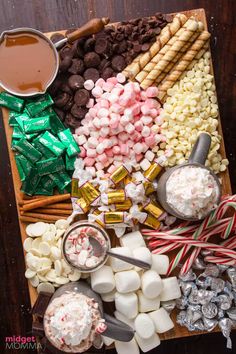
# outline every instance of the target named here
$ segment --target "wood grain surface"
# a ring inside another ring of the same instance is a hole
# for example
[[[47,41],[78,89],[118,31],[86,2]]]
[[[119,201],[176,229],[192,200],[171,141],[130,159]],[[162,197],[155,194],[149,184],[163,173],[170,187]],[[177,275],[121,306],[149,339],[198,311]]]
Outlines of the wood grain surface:
[[[236,134],[234,128],[235,99],[236,93],[235,78],[234,43],[236,38],[234,14],[236,9],[234,1],[218,1],[216,6],[216,1],[140,1],[102,1],[91,1],[51,0],[17,1],[1,1],[0,25],[1,31],[7,28],[30,26],[46,31],[51,31],[62,28],[76,27],[84,23],[87,19],[97,16],[108,16],[114,21],[152,14],[157,11],[172,12],[199,7],[205,7],[207,15],[209,29],[212,34],[212,48],[218,96],[226,145],[226,151],[231,163],[230,173],[234,192],[235,190],[235,178],[236,172],[234,166],[235,156],[234,152]],[[1,123],[1,145],[0,149],[1,167],[0,173],[1,183],[0,197],[1,203],[1,253],[0,268],[2,284],[0,299],[1,307],[1,324],[0,331],[2,336],[19,335],[29,335],[30,330],[29,300],[26,282],[24,278],[24,263],[19,231],[13,190],[5,139]],[[225,353],[224,339],[219,335],[212,334],[205,336],[198,336],[186,339],[165,342],[154,352],[197,353],[206,353],[208,349],[205,343],[210,342],[215,353]],[[0,348],[4,348],[4,338],[0,344]],[[21,350],[22,353],[31,352]],[[12,352],[6,349],[6,353]]]

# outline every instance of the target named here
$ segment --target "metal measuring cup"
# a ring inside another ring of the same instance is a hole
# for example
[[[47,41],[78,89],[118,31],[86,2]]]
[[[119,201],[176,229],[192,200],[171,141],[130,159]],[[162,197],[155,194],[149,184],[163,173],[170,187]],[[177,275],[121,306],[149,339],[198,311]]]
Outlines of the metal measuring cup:
[[[186,166],[190,166],[199,167],[206,170],[210,172],[211,175],[214,179],[216,183],[218,189],[218,193],[217,204],[219,204],[221,197],[221,186],[218,178],[210,169],[205,166],[205,162],[210,148],[211,142],[211,136],[207,133],[201,133],[193,147],[192,151],[188,160],[188,162],[171,168],[166,171],[160,178],[158,182],[157,192],[157,196],[158,200],[164,209],[170,214],[180,219],[191,221],[197,221],[201,219],[186,216],[178,212],[178,210],[172,207],[167,201],[166,188],[166,184],[169,178],[174,171],[178,169],[182,168]],[[202,219],[206,217],[208,215],[203,215]]]

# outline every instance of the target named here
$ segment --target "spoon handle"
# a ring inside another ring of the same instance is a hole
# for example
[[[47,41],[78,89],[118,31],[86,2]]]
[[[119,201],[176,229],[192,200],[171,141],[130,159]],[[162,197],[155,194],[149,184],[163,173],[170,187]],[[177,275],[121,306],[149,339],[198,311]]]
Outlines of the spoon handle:
[[[135,266],[139,267],[143,269],[147,269],[147,270],[151,268],[151,265],[149,263],[142,261],[138,259],[123,255],[115,253],[114,253],[111,251],[107,251],[107,254],[112,257],[122,260]]]

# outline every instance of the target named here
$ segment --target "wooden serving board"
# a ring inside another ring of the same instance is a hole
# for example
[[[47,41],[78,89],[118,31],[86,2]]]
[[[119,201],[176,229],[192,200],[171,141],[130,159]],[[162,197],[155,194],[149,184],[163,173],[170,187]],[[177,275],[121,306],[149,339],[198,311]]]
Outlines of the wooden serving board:
[[[6,135],[11,167],[14,187],[16,201],[18,214],[19,224],[20,225],[22,244],[27,237],[25,232],[26,224],[21,222],[19,218],[20,214],[18,202],[22,199],[22,193],[20,192],[21,182],[18,173],[14,157],[14,153],[11,149],[11,144],[12,128],[8,124],[8,110],[4,108],[2,110],[3,114],[4,126]],[[162,340],[182,337],[196,335],[207,332],[190,332],[184,327],[182,327],[176,324],[174,329],[165,333],[160,336]],[[204,23],[205,29],[207,29],[207,24],[206,17],[204,9],[195,9],[182,12],[188,17],[193,16]],[[222,190],[223,194],[231,194],[231,187],[229,173],[228,169],[220,175],[222,182]],[[220,152],[223,158],[226,158],[225,148],[220,117],[218,117],[219,123],[218,130],[222,138]],[[31,302],[32,307],[35,302],[37,297],[36,289],[32,287],[29,282],[29,290]],[[117,239],[113,236],[112,244],[119,244]],[[49,37],[56,32],[50,32],[45,35]],[[64,34],[66,30],[61,30],[56,33],[60,33]],[[173,314],[173,320],[176,316],[175,310]],[[213,74],[213,67],[211,63],[211,71]]]

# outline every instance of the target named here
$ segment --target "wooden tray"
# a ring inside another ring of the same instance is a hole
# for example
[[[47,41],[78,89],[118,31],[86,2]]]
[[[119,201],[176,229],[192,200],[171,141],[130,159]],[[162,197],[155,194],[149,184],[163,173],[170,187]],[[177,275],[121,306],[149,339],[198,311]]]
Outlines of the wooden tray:
[[[21,182],[18,173],[14,157],[14,153],[11,149],[11,144],[12,128],[8,124],[8,110],[4,108],[2,110],[3,114],[3,118],[5,131],[7,140],[8,150],[9,154],[14,186],[15,196],[17,204],[18,218],[20,215],[18,201],[22,199],[22,193],[20,192]],[[176,324],[174,329],[165,333],[161,335],[161,339],[169,339],[201,334],[207,332],[190,332],[184,327],[182,327]],[[193,16],[204,23],[205,29],[207,29],[207,24],[206,17],[204,9],[193,9],[195,10],[183,11],[183,13],[188,17]],[[229,174],[228,169],[220,175],[222,182],[222,188],[223,194],[231,194],[231,187]],[[223,158],[227,157],[226,156],[224,143],[220,117],[218,117],[219,121],[218,131],[222,137],[220,152]],[[32,287],[29,282],[29,290],[31,302],[31,306],[34,304],[37,297],[36,289]],[[20,225],[22,244],[26,238],[26,234],[25,230],[26,224],[19,220],[19,225]],[[50,37],[55,32],[46,33],[46,36]],[[113,239],[112,242],[118,244],[118,241]],[[174,310],[173,319],[177,316]],[[60,31],[56,31],[64,34],[65,30]],[[213,74],[213,67],[211,63],[211,71]]]

